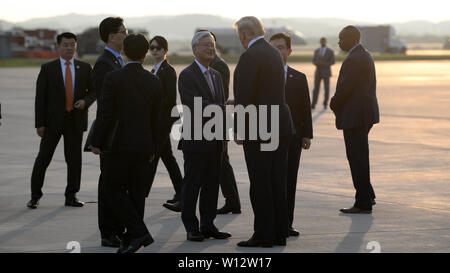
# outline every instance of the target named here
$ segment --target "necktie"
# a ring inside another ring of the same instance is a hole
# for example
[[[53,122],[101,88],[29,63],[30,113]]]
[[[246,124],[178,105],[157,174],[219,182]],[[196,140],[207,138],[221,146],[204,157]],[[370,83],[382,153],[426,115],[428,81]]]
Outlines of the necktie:
[[[73,108],[73,95],[72,74],[69,61],[66,61],[65,82],[65,87],[66,107],[66,111],[70,112]]]
[[[119,62],[122,67],[124,66],[124,63],[122,58],[119,54],[119,56],[117,56],[117,58]]]
[[[213,98],[215,98],[215,91],[213,87],[213,82],[212,84],[209,70],[206,70],[204,74],[207,82],[210,88]]]

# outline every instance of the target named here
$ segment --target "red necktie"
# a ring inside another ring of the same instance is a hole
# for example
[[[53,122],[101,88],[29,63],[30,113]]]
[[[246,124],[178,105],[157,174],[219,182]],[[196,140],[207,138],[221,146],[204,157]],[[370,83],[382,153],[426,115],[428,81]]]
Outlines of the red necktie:
[[[68,61],[66,61],[65,81],[65,85],[66,105],[66,111],[69,112],[73,109],[73,94],[72,79],[72,75],[70,67],[70,62]]]

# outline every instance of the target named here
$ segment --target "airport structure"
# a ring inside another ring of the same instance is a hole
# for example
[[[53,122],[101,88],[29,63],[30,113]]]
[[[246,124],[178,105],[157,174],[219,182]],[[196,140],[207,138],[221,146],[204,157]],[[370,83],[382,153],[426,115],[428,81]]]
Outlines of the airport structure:
[[[384,53],[397,53],[406,54],[407,46],[405,42],[401,40],[395,39],[395,30],[392,26],[388,25],[381,25],[377,26],[358,26],[361,32],[361,43],[367,50],[371,52]]]
[[[0,59],[7,59],[12,57],[11,46],[11,38],[10,34],[6,33],[1,33],[0,31]]]
[[[241,53],[244,51],[234,28],[197,28],[196,31],[203,29],[207,29],[215,34],[217,40],[216,45],[217,50],[223,54],[236,53]],[[286,26],[281,27],[271,28],[265,28],[265,37],[267,40],[273,35],[277,33],[282,32],[286,33],[290,35],[292,40],[292,45],[305,45],[306,43],[305,39],[303,34]]]

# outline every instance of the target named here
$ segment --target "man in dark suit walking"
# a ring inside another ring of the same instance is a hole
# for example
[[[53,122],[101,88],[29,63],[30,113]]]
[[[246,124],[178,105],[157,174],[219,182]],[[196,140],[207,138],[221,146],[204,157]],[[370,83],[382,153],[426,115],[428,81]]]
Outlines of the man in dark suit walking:
[[[155,177],[159,160],[161,158],[169,174],[175,193],[174,197],[166,201],[163,206],[168,209],[177,212],[181,212],[181,204],[180,199],[181,193],[182,175],[176,159],[173,154],[170,136],[171,130],[174,123],[179,117],[172,117],[172,109],[176,106],[177,88],[176,90],[177,75],[175,70],[169,63],[166,56],[168,49],[168,42],[163,36],[155,36],[150,41],[150,52],[156,63],[151,70],[151,72],[160,78],[163,89],[163,94],[160,118],[160,122],[162,125],[160,132],[161,148],[160,152],[151,166],[151,173],[150,181],[153,181]],[[147,192],[148,197],[150,187]]]
[[[35,116],[35,126],[41,140],[39,152],[34,165],[31,178],[31,200],[27,203],[28,207],[34,209],[38,207],[39,201],[43,194],[42,189],[46,171],[52,159],[53,154],[62,135],[64,139],[64,152],[68,170],[67,177],[67,185],[65,193],[65,206],[82,207],[83,203],[76,198],[76,193],[80,191],[82,156],[81,148],[83,132],[87,130],[88,116],[88,108],[95,100],[95,93],[92,82],[92,70],[89,64],[74,59],[77,45],[77,37],[72,33],[65,32],[57,36],[57,50],[61,57],[42,66],[36,83]]]
[[[353,207],[341,209],[342,213],[372,213],[372,207],[375,203],[375,194],[370,181],[369,147],[368,140],[369,132],[373,125],[379,122],[379,109],[376,94],[376,78],[374,62],[371,56],[360,43],[360,32],[355,26],[347,26],[339,33],[339,45],[342,50],[348,52],[348,55],[341,67],[335,93],[331,100],[330,106],[336,117],[336,127],[343,131],[346,148],[346,152],[350,167],[354,186],[356,190],[355,202]]]
[[[314,109],[317,102],[320,88],[320,83],[323,78],[324,84],[324,91],[325,91],[323,104],[325,109],[327,108],[329,97],[330,88],[329,87],[329,82],[331,75],[331,67],[335,62],[335,58],[333,50],[327,47],[326,46],[327,41],[325,37],[322,37],[320,40],[321,47],[315,50],[314,54],[313,63],[316,67],[315,76],[315,80],[314,84],[312,105],[311,108]]]
[[[145,191],[149,176],[150,163],[154,160],[158,148],[156,144],[158,115],[160,107],[162,91],[161,83],[157,77],[143,68],[142,64],[148,51],[149,45],[147,38],[141,34],[130,34],[124,41],[124,51],[130,62],[124,67],[116,71],[112,71],[106,75],[98,104],[97,118],[94,133],[94,141],[91,149],[96,155],[108,149],[109,153],[104,154],[102,173],[105,185],[105,193],[108,197],[107,201],[120,223],[125,226],[127,230],[118,253],[131,253],[152,243],[153,239],[146,227],[143,219],[145,203]],[[112,147],[106,147],[105,143],[112,127],[116,129]]]
[[[120,69],[124,64],[123,59],[120,53],[122,50],[124,40],[127,34],[127,30],[123,23],[123,19],[119,17],[110,17],[103,19],[99,26],[99,32],[101,40],[105,43],[105,48],[102,54],[97,59],[93,69],[93,80],[97,95],[97,99],[99,99],[106,74],[112,71]],[[125,227],[119,224],[117,219],[108,203],[107,199],[109,196],[105,195],[105,182],[102,175],[103,163],[103,159],[104,155],[100,154],[100,172],[98,187],[98,223],[101,236],[101,245],[107,247],[120,247],[120,238],[125,231]],[[95,125],[90,130],[94,130]]]
[[[300,236],[299,231],[293,228],[293,224],[295,203],[297,180],[298,173],[302,149],[309,150],[313,134],[310,99],[309,94],[309,90],[306,75],[292,68],[287,65],[287,57],[292,53],[291,44],[291,40],[290,36],[284,33],[279,33],[274,35],[270,39],[270,43],[281,52],[285,66],[285,74],[286,84],[285,88],[286,96],[286,101],[289,106],[296,131],[290,143],[288,153],[287,188],[288,216],[289,222],[289,236]]]
[[[184,117],[183,126],[183,134],[178,147],[183,151],[184,161],[184,177],[182,185],[181,206],[183,223],[187,232],[187,240],[198,242],[210,237],[217,239],[225,239],[231,237],[230,233],[220,232],[214,224],[216,214],[223,147],[223,136],[209,140],[205,138],[202,129],[209,118],[203,118],[200,124],[195,125],[195,118],[191,117],[188,125],[186,117],[187,113],[183,112]],[[206,106],[217,105],[224,113],[224,96],[220,73],[209,67],[210,63],[215,57],[215,44],[212,35],[205,30],[195,33],[191,43],[195,58],[194,62],[180,73],[178,85],[182,105],[192,113],[199,111],[203,112]],[[196,204],[200,194],[200,223],[196,215]],[[195,99],[199,100],[199,109],[194,109]]]
[[[246,50],[241,56],[234,72],[234,90],[235,106],[267,106],[270,112],[272,107],[279,109],[278,129],[276,137],[279,141],[275,150],[269,151],[262,149],[264,142],[258,132],[257,140],[250,140],[247,136],[235,141],[239,144],[243,144],[246,163],[250,181],[250,197],[254,215],[254,235],[248,240],[237,244],[242,247],[271,247],[275,245],[286,245],[286,237],[288,237],[288,215],[286,189],[287,157],[290,138],[294,131],[291,115],[285,96],[285,76],[283,60],[279,52],[264,39],[264,29],[260,20],[251,16],[242,18],[235,23],[241,43]],[[272,128],[276,125],[266,121],[266,128]],[[263,121],[260,115],[259,120],[260,126]],[[246,124],[246,132],[249,124]],[[266,120],[270,121],[271,117]]]

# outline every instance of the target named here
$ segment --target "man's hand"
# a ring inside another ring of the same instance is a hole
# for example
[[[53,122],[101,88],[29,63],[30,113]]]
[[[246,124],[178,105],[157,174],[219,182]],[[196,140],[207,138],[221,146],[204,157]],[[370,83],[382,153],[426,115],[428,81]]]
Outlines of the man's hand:
[[[310,148],[311,144],[311,139],[307,138],[303,138],[302,141],[302,148],[306,150],[308,150]]]
[[[75,108],[80,110],[84,110],[86,106],[86,104],[85,100],[81,100],[83,99],[79,100],[74,104],[74,106]]]
[[[42,138],[44,135],[45,131],[45,127],[39,127],[41,128],[37,128],[37,135]]]
[[[101,150],[99,148],[93,147],[91,144],[89,147],[92,153],[95,153],[93,154],[97,155],[101,154]]]

